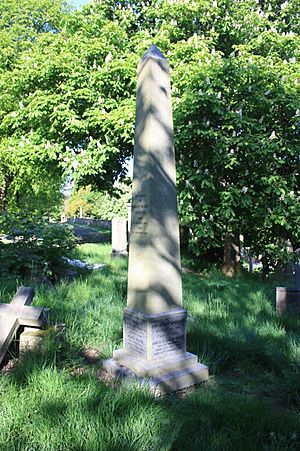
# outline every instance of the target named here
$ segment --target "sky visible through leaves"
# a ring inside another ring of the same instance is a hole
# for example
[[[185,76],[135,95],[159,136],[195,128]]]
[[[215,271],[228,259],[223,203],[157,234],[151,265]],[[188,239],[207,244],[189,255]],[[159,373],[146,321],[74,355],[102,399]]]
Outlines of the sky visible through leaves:
[[[90,0],[74,0],[72,1],[73,5],[77,8],[81,8],[80,7],[85,5],[89,3]]]

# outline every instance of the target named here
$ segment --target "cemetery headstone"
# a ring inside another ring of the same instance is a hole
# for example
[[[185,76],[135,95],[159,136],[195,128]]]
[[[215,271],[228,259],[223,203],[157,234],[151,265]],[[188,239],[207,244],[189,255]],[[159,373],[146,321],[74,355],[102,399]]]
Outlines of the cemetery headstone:
[[[112,256],[128,256],[128,239],[127,222],[127,218],[118,217],[112,218]]]
[[[30,306],[33,300],[34,294],[34,289],[27,287],[20,287],[12,300],[10,304],[0,304],[0,365],[3,360],[10,345],[16,334],[16,333],[20,326],[25,326],[37,328],[43,328],[48,324],[49,318],[49,309]]]
[[[128,234],[130,234],[131,228],[131,211],[132,207],[131,203],[129,203],[127,204],[127,208],[128,224]]]
[[[281,313],[290,312],[300,313],[300,264],[297,264],[295,268],[295,288],[291,287],[276,287],[276,309],[277,313]]]
[[[113,358],[104,361],[104,367],[113,377],[130,376],[147,381],[154,390],[160,392],[177,390],[208,380],[208,368],[198,362],[197,356],[186,351],[186,323],[187,313],[182,304],[182,294],[176,183],[170,80],[170,71],[168,62],[156,46],[152,45],[139,64],[137,86],[132,211],[129,255],[127,307],[124,312],[124,348],[114,351]]]
[[[296,266],[295,270],[296,282],[296,290],[299,291],[300,291],[300,264],[299,262]]]

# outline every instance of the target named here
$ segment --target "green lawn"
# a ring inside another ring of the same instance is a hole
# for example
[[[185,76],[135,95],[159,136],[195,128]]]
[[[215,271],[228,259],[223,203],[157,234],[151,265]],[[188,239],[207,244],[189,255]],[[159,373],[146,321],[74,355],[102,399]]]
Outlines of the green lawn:
[[[111,356],[113,350],[122,346],[122,313],[126,303],[127,259],[111,259],[109,244],[81,245],[76,256],[91,262],[107,263],[107,268],[68,283],[62,282],[54,287],[36,288],[35,305],[51,307],[51,322],[67,324],[65,338],[56,343],[50,332],[42,352],[27,354],[12,373],[0,375],[0,450],[50,450],[102,450],[154,451],[167,450],[300,450],[300,420],[299,416],[300,398],[300,320],[295,316],[277,317],[274,311],[275,283],[271,281],[261,281],[258,276],[227,279],[215,271],[203,276],[183,273],[184,306],[188,311],[187,343],[189,351],[197,354],[201,362],[209,366],[210,378],[208,382],[188,391],[183,398],[173,394],[156,399],[146,390],[131,386],[112,386],[102,375],[101,360]],[[1,299],[7,301],[16,288],[3,279],[0,283]],[[100,357],[94,361],[91,356],[98,353]]]
[[[111,235],[111,229],[105,228],[100,226],[88,224],[78,223],[76,223],[71,222],[67,224],[73,226],[75,225],[80,228],[100,233],[106,237],[110,237]]]

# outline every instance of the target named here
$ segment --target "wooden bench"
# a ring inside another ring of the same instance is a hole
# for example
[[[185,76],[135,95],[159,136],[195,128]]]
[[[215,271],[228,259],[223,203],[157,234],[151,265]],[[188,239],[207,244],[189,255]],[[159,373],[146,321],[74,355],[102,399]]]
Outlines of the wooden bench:
[[[33,288],[27,287],[20,287],[17,291],[10,304],[0,304],[0,365],[3,360],[10,345],[16,335],[17,330],[21,326],[26,326],[38,328],[45,328],[49,321],[49,309],[45,308],[35,307],[30,306],[33,300],[35,294]]]

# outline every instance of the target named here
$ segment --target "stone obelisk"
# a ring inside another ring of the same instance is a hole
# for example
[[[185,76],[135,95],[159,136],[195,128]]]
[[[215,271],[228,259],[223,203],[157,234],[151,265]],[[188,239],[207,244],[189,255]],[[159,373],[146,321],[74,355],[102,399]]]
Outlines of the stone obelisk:
[[[128,290],[127,308],[124,313],[124,348],[113,352],[113,358],[104,362],[104,366],[114,377],[134,375],[138,378],[142,378],[159,391],[176,390],[208,380],[208,368],[197,362],[197,356],[186,352],[186,335],[185,330],[187,314],[182,305],[181,273],[177,203],[175,162],[173,142],[173,128],[169,65],[167,60],[153,43],[138,65],[133,183],[131,229],[129,249]]]

